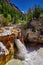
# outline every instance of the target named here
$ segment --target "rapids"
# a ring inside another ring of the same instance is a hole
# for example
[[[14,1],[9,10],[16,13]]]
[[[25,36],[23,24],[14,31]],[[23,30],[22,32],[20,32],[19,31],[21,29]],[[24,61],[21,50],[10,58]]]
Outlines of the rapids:
[[[21,61],[25,64],[23,65],[43,65],[43,57],[40,56],[37,50],[35,50],[31,52],[27,51],[27,50],[25,46],[19,39],[15,39],[15,43],[19,51],[19,53],[17,55],[18,57],[23,58],[25,58]],[[42,51],[42,53],[43,53],[43,52]]]

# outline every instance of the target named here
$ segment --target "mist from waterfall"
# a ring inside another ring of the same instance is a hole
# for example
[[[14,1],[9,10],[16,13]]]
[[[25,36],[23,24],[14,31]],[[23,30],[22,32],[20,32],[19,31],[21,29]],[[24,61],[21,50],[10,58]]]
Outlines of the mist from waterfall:
[[[24,65],[43,65],[43,58],[41,57],[40,56],[36,50],[33,51],[28,53],[27,49],[26,48],[25,45],[19,39],[15,39],[15,43],[19,51],[19,54],[18,55],[19,55],[19,57],[24,58],[24,60],[21,61],[24,63]],[[21,53],[21,56],[20,56]],[[22,57],[21,56],[22,56]]]

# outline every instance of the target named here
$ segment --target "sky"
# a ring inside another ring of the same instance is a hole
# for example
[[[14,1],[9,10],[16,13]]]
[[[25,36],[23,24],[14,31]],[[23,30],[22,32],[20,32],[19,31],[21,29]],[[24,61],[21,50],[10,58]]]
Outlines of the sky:
[[[36,5],[38,5],[43,8],[43,0],[11,0],[11,2],[17,6],[22,12],[24,12],[28,11],[29,8],[32,8]]]

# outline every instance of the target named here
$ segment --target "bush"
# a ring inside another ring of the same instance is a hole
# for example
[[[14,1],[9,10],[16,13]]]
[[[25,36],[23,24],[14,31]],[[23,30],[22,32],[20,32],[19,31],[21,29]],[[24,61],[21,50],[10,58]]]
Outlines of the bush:
[[[9,14],[7,14],[7,18],[10,22],[11,20],[11,15]]]
[[[3,23],[4,26],[7,26],[9,24],[9,20],[7,18]]]
[[[33,18],[38,18],[36,19],[40,18],[41,10],[41,8],[37,7],[36,6],[33,12]]]
[[[0,17],[0,23],[2,23],[2,19]]]

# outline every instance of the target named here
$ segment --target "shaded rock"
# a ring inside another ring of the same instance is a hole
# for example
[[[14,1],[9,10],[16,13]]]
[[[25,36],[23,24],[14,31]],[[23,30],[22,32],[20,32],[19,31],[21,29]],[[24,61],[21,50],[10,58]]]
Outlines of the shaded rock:
[[[39,35],[41,34],[37,31],[38,32],[32,32],[32,30],[31,29],[27,29],[23,31],[24,39],[26,45],[34,45],[38,44],[43,43],[43,35]]]
[[[20,31],[18,34],[18,37],[16,38],[20,39],[20,40],[24,45],[24,37]]]
[[[30,32],[28,32],[25,39],[25,43],[27,44],[28,43],[30,45],[36,45],[37,43],[38,37],[38,33]]]
[[[36,20],[38,19],[34,19],[30,21],[27,23],[27,27],[33,30],[33,29],[37,29],[38,30],[43,29],[43,18],[39,18],[41,19]]]

